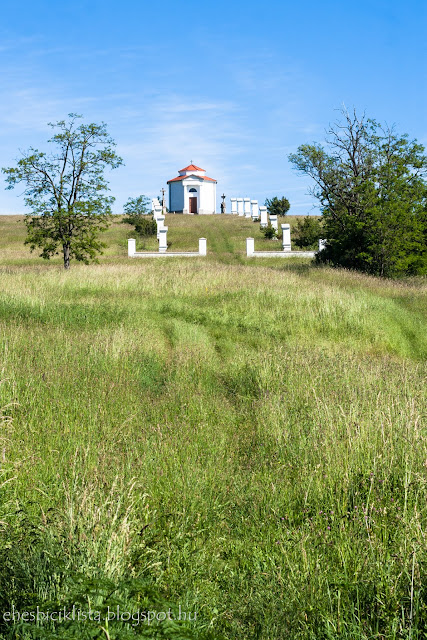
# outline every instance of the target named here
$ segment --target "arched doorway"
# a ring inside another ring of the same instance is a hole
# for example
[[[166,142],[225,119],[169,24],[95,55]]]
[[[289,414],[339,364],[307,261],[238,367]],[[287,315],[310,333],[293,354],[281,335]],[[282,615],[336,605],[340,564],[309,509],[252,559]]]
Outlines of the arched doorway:
[[[197,214],[198,210],[197,201],[197,189],[193,188],[189,188],[189,213],[192,214]]]

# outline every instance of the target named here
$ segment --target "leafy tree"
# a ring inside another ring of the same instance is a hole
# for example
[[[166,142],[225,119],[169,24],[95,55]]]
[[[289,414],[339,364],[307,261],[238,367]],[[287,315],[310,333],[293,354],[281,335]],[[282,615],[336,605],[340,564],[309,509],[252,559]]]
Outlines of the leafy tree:
[[[106,246],[98,240],[98,233],[105,230],[109,224],[113,199],[104,195],[108,188],[104,173],[105,168],[116,168],[122,164],[122,160],[114,151],[115,142],[108,135],[105,124],[77,124],[80,115],[69,114],[69,122],[64,120],[49,124],[56,132],[49,141],[55,148],[50,154],[31,148],[23,154],[16,167],[3,169],[10,190],[20,183],[24,183],[25,203],[32,211],[24,217],[28,235],[25,241],[33,250],[37,247],[41,249],[41,257],[47,259],[62,252],[65,270],[69,268],[72,257],[87,264]]]
[[[378,122],[343,111],[344,121],[331,126],[327,133],[326,148],[318,144],[300,146],[296,154],[290,155],[290,160],[298,170],[314,179],[314,187],[309,191],[320,201],[324,223],[323,237],[327,240],[325,249],[318,254],[318,259],[332,264],[361,270],[374,274],[393,277],[406,274],[418,274],[427,272],[426,242],[427,238],[427,161],[423,146],[415,141],[410,141],[407,135],[397,135],[393,128],[383,127]]]
[[[297,221],[294,231],[294,243],[301,248],[310,248],[318,242],[319,238],[323,237],[323,230],[322,225],[318,217],[311,216],[307,216],[302,219]]]
[[[123,208],[125,213],[128,217],[133,216],[137,216],[148,215],[152,213],[148,207],[150,200],[147,196],[141,195],[135,198],[128,198],[128,199]]]
[[[287,198],[283,197],[279,199],[279,198],[275,196],[271,199],[265,199],[265,205],[267,208],[270,215],[273,214],[273,215],[284,216],[286,215],[290,208],[290,204]]]
[[[127,215],[122,219],[122,223],[133,225],[137,234],[145,236],[155,235],[157,232],[157,225],[153,218],[147,216],[152,212],[148,210],[148,205],[150,201],[148,197],[142,195],[135,198],[129,198],[124,206],[124,210]]]

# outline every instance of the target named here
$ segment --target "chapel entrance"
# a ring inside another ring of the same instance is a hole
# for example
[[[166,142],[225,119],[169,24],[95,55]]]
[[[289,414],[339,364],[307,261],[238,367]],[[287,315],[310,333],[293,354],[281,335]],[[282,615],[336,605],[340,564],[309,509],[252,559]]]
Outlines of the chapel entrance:
[[[197,197],[189,197],[189,213],[192,214],[197,214]]]

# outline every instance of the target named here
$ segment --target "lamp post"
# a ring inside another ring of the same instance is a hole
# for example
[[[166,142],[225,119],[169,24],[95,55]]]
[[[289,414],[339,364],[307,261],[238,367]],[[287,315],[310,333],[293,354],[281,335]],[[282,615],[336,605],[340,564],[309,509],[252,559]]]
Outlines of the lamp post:
[[[226,212],[226,206],[225,202],[226,196],[224,194],[220,197],[222,198],[221,209],[221,214],[225,214]]]

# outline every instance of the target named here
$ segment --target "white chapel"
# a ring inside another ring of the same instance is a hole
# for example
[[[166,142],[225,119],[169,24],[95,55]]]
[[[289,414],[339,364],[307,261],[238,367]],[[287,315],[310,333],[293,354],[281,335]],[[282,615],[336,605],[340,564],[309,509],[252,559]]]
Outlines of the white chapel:
[[[216,189],[217,181],[205,175],[205,170],[193,164],[191,164],[186,167],[178,171],[178,176],[168,181],[169,189],[169,211],[172,212],[188,214],[216,214]]]

